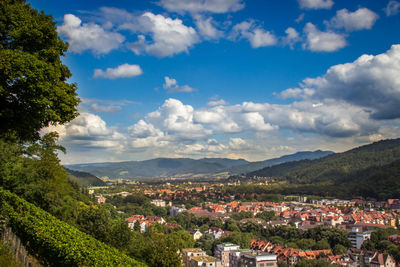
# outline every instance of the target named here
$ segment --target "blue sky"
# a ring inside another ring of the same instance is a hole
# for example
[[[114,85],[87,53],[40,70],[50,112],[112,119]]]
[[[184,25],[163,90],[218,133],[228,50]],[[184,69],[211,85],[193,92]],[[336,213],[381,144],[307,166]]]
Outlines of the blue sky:
[[[339,152],[363,144],[382,139],[399,137],[400,93],[400,1],[388,0],[347,1],[331,0],[286,0],[282,1],[206,0],[104,1],[62,1],[30,0],[33,7],[53,16],[57,23],[59,35],[71,45],[63,62],[70,68],[82,102],[79,107],[80,116],[68,124],[48,128],[43,131],[56,130],[60,133],[60,143],[67,148],[67,155],[60,155],[63,163],[139,160],[161,157],[224,157],[260,160],[305,150],[328,149]]]

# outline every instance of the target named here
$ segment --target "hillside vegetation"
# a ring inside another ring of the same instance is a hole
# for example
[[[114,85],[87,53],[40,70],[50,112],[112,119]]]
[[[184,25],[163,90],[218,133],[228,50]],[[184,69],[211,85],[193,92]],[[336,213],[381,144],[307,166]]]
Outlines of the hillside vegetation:
[[[160,158],[143,161],[111,162],[105,163],[95,163],[67,165],[66,167],[73,170],[90,173],[100,177],[106,176],[110,178],[144,178],[168,176],[173,176],[189,174],[195,175],[202,174],[214,174],[224,172],[228,172],[234,174],[244,173],[257,170],[266,167],[290,161],[294,161],[306,159],[317,159],[334,153],[330,151],[322,151],[318,150],[313,152],[301,152],[263,161],[255,162],[251,162],[241,159],[236,160],[224,158],[205,158],[196,160],[188,158]]]
[[[360,196],[380,199],[400,197],[400,175],[399,171],[400,155],[400,139],[394,139],[377,142],[350,150],[346,152],[335,154],[316,160],[304,160],[296,162],[290,162],[262,169],[254,172],[248,173],[248,177],[255,176],[273,177],[279,181],[286,181],[293,185],[291,189],[287,188],[283,191],[290,193],[310,193],[346,197]]]
[[[80,231],[74,227],[66,223],[59,220],[55,217],[32,204],[20,198],[16,195],[0,188],[0,204],[2,215],[7,220],[7,226],[11,227],[12,231],[18,235],[26,247],[33,255],[37,255],[46,265],[53,266],[147,266],[131,258],[116,249],[97,240],[91,236]]]
[[[104,186],[107,184],[106,183],[97,177],[89,173],[71,170],[66,168],[66,170],[68,174],[68,178],[73,181],[77,183],[80,187],[97,186]]]

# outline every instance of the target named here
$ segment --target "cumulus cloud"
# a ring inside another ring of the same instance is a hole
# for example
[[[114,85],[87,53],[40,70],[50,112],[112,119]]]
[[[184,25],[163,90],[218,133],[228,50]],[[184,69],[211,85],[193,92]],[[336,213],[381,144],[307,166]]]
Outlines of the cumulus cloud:
[[[335,3],[331,0],[298,0],[299,5],[301,9],[330,9],[334,4]]]
[[[385,9],[385,12],[387,16],[392,16],[398,14],[400,10],[400,2],[392,0],[388,2],[388,4]]]
[[[307,23],[304,29],[304,33],[306,34],[306,39],[303,44],[303,48],[316,52],[333,52],[338,50],[346,46],[347,42],[344,36],[330,31],[324,32],[318,30],[316,26],[311,23]]]
[[[269,31],[264,30],[264,29],[251,20],[247,20],[235,25],[232,30],[231,37],[232,39],[239,38],[244,38],[248,40],[253,48],[256,48],[276,45],[278,41],[277,37]]]
[[[280,93],[279,96],[284,99],[291,99],[306,98],[311,96],[316,92],[312,89],[306,88],[288,88]]]
[[[64,125],[51,126],[43,129],[43,132],[55,131],[59,133],[59,138],[61,142],[65,142],[72,146],[77,146],[81,148],[100,149],[111,149],[115,151],[123,149],[123,141],[125,140],[125,136],[113,128],[107,126],[106,122],[101,117],[97,115],[85,112],[81,112],[79,116],[70,122]]]
[[[171,56],[183,52],[188,52],[188,48],[189,48],[199,41],[198,35],[194,28],[184,25],[181,19],[173,19],[160,15],[156,15],[150,12],[146,12],[137,19],[137,23],[126,23],[120,26],[121,29],[128,29],[136,33],[139,33],[137,42],[127,44],[128,48],[138,55],[141,54],[146,53],[160,57]],[[150,35],[150,40],[144,35],[146,34]]]
[[[62,35],[66,37],[69,44],[69,50],[76,53],[82,53],[83,51],[90,50],[95,54],[108,54],[111,50],[118,49],[125,40],[124,36],[118,33],[104,30],[101,26],[93,23],[84,23],[83,25],[81,19],[72,14],[65,14],[62,26],[57,27],[57,31]]]
[[[283,37],[283,44],[285,45],[289,45],[293,50],[293,47],[296,43],[301,41],[301,38],[298,32],[294,28],[290,27],[285,30],[286,35],[287,36]]]
[[[166,100],[162,106],[157,110],[148,114],[146,117],[147,121],[159,129],[168,134],[182,139],[199,139],[204,138],[212,133],[212,131],[204,128],[201,124],[194,122],[193,117],[194,110],[192,106],[188,105],[184,105],[181,101],[171,98]]]
[[[226,105],[228,104],[225,100],[221,99],[219,100],[213,100],[208,102],[207,105],[209,106],[213,106],[211,107],[215,106]]]
[[[197,13],[201,12],[220,13],[235,12],[244,8],[245,5],[242,0],[200,0],[202,1],[196,0],[160,0],[159,3],[161,6],[169,11]]]
[[[391,119],[400,117],[400,81],[400,45],[393,45],[387,52],[377,55],[363,55],[353,62],[349,63],[336,65],[329,68],[325,75],[315,78],[308,78],[303,81],[303,87],[312,88],[316,91],[315,96],[321,98],[340,99],[357,106],[363,107],[368,109],[374,119]]]
[[[353,12],[349,12],[347,9],[343,9],[336,12],[336,16],[329,21],[325,21],[325,24],[330,28],[344,28],[348,32],[369,29],[371,29],[374,24],[379,17],[376,13],[372,11],[367,8],[360,8]]]
[[[202,16],[199,15],[195,16],[195,23],[198,30],[201,36],[202,36],[206,39],[216,39],[223,36],[223,32],[217,29],[216,27],[216,23],[211,17],[205,18]]]
[[[180,92],[184,92],[188,93],[189,92],[193,92],[197,90],[187,85],[179,86],[176,80],[177,79],[170,78],[167,76],[164,77],[165,83],[163,84],[163,88],[168,91],[166,92],[173,93]]]
[[[109,79],[126,78],[135,77],[141,75],[143,72],[139,65],[131,65],[126,63],[114,68],[108,68],[104,71],[100,69],[95,69],[94,72],[93,77],[96,78],[101,77]]]

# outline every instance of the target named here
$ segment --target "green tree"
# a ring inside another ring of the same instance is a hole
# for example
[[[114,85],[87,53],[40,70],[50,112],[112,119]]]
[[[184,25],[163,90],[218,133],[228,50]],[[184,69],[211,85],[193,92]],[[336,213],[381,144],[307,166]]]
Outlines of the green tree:
[[[331,249],[330,245],[329,244],[328,240],[324,239],[320,239],[322,240],[317,241],[314,247],[312,248],[315,250],[322,250]]]
[[[316,242],[315,240],[311,239],[301,239],[297,241],[296,242],[296,243],[299,247],[300,248],[304,250],[311,249],[315,246]]]
[[[264,211],[262,212],[257,214],[256,217],[259,218],[260,218],[268,222],[269,221],[276,219],[275,212],[273,211]]]
[[[336,255],[340,255],[345,253],[347,252],[347,248],[340,244],[336,244],[338,245],[335,245],[333,249],[333,253]]]
[[[0,136],[7,136],[14,134],[24,141],[39,139],[39,130],[49,125],[58,123],[63,124],[78,116],[77,107],[79,100],[76,93],[76,85],[67,83],[67,79],[71,77],[70,71],[62,62],[60,57],[65,55],[68,45],[57,36],[56,23],[52,17],[34,9],[23,0],[1,0],[0,5],[1,14],[0,19]]]

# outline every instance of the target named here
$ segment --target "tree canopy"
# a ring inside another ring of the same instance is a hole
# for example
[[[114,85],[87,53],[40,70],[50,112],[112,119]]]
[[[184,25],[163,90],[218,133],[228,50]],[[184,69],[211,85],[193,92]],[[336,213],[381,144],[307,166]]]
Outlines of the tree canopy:
[[[56,23],[51,16],[33,9],[23,0],[1,0],[0,5],[0,128],[0,136],[14,134],[23,141],[37,140],[39,136],[38,132],[41,128],[58,123],[63,124],[75,118],[78,114],[76,106],[80,103],[76,92],[77,86],[66,81],[71,77],[71,73],[61,60],[68,48],[68,44],[62,41],[56,30]]]

